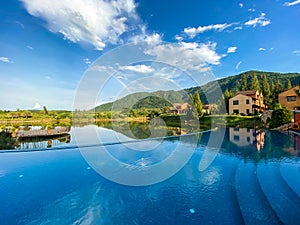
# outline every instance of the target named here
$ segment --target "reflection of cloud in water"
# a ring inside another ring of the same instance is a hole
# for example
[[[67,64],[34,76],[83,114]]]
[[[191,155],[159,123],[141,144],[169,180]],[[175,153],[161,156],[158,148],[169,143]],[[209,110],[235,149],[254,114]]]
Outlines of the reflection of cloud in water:
[[[203,172],[202,173],[201,182],[205,185],[212,185],[216,183],[220,180],[222,174],[220,173],[219,169],[218,169],[214,167],[211,167],[209,168]]]
[[[48,205],[40,211],[33,214],[33,218],[28,217],[28,220],[26,224],[44,224],[46,220],[48,224],[58,224],[62,225],[77,224],[105,224],[101,217],[105,206],[103,199],[99,195],[103,190],[100,186],[94,185],[93,187],[82,192],[78,192],[74,191],[63,197]]]

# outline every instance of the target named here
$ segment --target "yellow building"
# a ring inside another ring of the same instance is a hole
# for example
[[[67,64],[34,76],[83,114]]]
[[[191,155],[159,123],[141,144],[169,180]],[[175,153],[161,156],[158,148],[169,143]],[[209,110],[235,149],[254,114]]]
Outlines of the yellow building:
[[[247,115],[251,113],[251,114],[255,114],[259,112],[264,111],[265,109],[264,99],[262,93],[257,90],[250,90],[246,91],[240,91],[233,97],[229,99],[229,114],[243,114]]]
[[[278,100],[282,107],[284,107],[291,110],[300,109],[300,93],[299,86],[292,88],[279,94],[278,96]]]

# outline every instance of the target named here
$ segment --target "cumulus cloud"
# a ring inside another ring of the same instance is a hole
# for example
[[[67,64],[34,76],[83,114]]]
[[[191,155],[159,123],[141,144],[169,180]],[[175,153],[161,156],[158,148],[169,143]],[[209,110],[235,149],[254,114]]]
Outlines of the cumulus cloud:
[[[161,61],[173,65],[182,69],[196,70],[204,72],[208,70],[207,64],[216,65],[220,64],[220,60],[222,57],[216,51],[216,43],[214,42],[203,43],[189,42],[181,42],[177,45],[171,44],[163,44],[155,46],[145,51],[146,54],[152,55],[157,57],[156,60]]]
[[[7,57],[0,57],[0,61],[4,63],[12,63],[12,61]]]
[[[183,32],[189,36],[190,38],[194,38],[197,34],[206,32],[207,31],[214,30],[218,32],[221,32],[232,25],[233,24],[229,24],[225,23],[223,24],[213,24],[206,26],[200,26],[196,28],[195,27],[191,27],[185,28]]]
[[[257,50],[262,51],[266,51],[266,49],[261,47]]]
[[[141,33],[137,35],[135,35],[129,38],[129,42],[136,44],[140,42],[144,42],[148,44],[149,45],[157,45],[161,43],[162,41],[162,36],[160,34],[156,33],[148,34],[146,30],[146,27],[142,25],[140,28]]]
[[[285,1],[284,6],[289,6],[287,7],[292,6],[299,4],[300,4],[300,0],[296,0],[292,2],[286,2]]]
[[[40,109],[41,107],[41,106],[37,101],[33,107],[35,109]]]
[[[175,39],[180,42],[181,41],[183,41],[183,37],[179,36],[180,35],[175,35]]]
[[[129,23],[138,20],[134,0],[94,0],[76,1],[62,0],[57,1],[47,0],[21,0],[29,14],[42,19],[47,22],[47,28],[54,33],[59,33],[63,35],[65,39],[75,43],[87,43],[92,45],[98,50],[102,50],[106,45],[108,43],[117,44],[120,40],[120,36],[130,29]]]
[[[236,52],[237,48],[236,46],[233,46],[228,48],[227,53],[232,53]]]
[[[150,73],[154,72],[154,69],[150,66],[145,65],[141,64],[142,65],[135,65],[125,66],[121,66],[120,69],[123,70],[131,71],[141,73]]]
[[[243,3],[239,3],[240,8],[243,8],[244,4]]]
[[[145,39],[145,42],[149,45],[157,45],[161,43],[162,42],[162,38],[160,34],[156,33],[155,33],[151,35],[146,35],[144,41]]]
[[[263,27],[268,25],[271,24],[271,21],[265,17],[267,15],[264,13],[260,13],[262,14],[258,17],[253,19],[248,20],[245,24],[245,25],[254,27],[258,26],[262,26]]]

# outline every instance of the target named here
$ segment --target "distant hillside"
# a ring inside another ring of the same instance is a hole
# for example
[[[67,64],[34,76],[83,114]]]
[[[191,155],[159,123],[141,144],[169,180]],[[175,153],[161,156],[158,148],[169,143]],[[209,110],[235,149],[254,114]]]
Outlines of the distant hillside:
[[[110,111],[113,107],[115,111],[121,110],[125,108],[131,108],[135,109],[140,108],[161,108],[165,106],[171,106],[172,104],[173,103],[178,102],[182,102],[183,100],[181,93],[177,91],[157,91],[152,93],[144,92],[140,92],[131,94],[124,97],[114,102],[104,104],[96,107],[95,110],[98,111]]]
[[[98,111],[110,111],[113,104],[115,110],[121,110],[125,108],[160,108],[164,106],[169,105],[176,102],[184,102],[188,100],[188,94],[198,91],[201,97],[201,101],[205,104],[208,103],[205,95],[210,96],[210,103],[217,103],[220,96],[215,94],[219,83],[219,85],[223,93],[227,89],[235,93],[241,89],[241,83],[243,74],[246,74],[248,86],[251,82],[253,73],[255,73],[259,81],[261,82],[263,74],[266,74],[267,79],[269,83],[280,81],[284,87],[287,81],[290,80],[293,87],[300,84],[300,73],[280,73],[257,71],[247,71],[247,72],[213,81],[206,84],[200,87],[193,87],[186,89],[178,91],[158,91],[150,93],[146,92],[133,93],[118,100],[112,103],[107,103],[96,107],[95,110]]]
[[[212,99],[214,99],[215,100],[211,103],[215,103],[218,101],[217,96],[214,95],[215,90],[216,86],[213,86],[214,82],[218,82],[223,94],[226,89],[233,91],[234,93],[242,89],[241,88],[242,75],[246,73],[248,86],[251,82],[251,81],[253,73],[255,73],[261,84],[261,82],[263,74],[266,74],[269,85],[272,82],[276,82],[277,80],[281,81],[281,82],[283,86],[284,87],[287,80],[291,81],[292,86],[295,86],[300,84],[300,73],[276,73],[272,72],[254,71],[247,71],[247,72],[232,76],[231,76],[207,83],[201,87],[195,87],[189,88],[185,90],[189,93],[193,93],[197,91],[198,91],[201,97],[201,99],[203,103],[207,103],[205,96],[202,90],[205,90],[206,95],[210,95]],[[216,97],[215,99],[213,98]]]

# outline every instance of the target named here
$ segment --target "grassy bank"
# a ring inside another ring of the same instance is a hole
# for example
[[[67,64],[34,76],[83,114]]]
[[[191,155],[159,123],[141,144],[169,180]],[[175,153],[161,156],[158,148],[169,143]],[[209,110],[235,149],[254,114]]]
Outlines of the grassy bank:
[[[261,125],[259,116],[250,116],[228,115],[210,115],[208,116],[203,116],[203,117],[199,119],[199,122],[201,129],[209,129],[213,126],[239,127],[244,128],[253,128]],[[186,116],[174,115],[161,115],[160,117],[164,120],[167,126],[180,127],[182,122],[181,120],[186,120]],[[195,126],[198,124],[192,121],[188,121],[186,122],[190,125]]]

